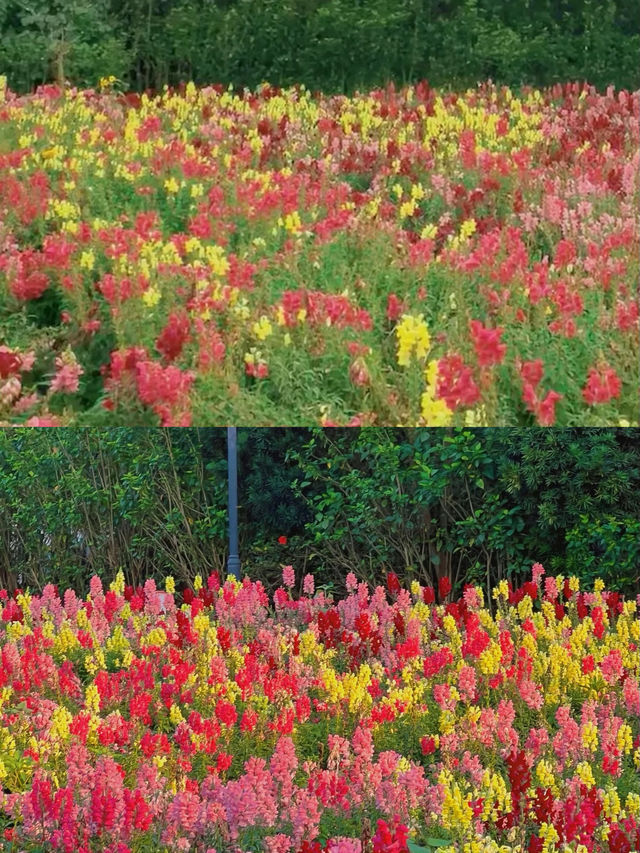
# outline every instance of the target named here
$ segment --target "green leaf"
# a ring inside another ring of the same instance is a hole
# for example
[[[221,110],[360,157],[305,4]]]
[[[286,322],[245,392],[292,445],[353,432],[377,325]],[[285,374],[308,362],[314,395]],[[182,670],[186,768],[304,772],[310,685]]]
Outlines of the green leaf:
[[[429,848],[421,846],[416,844],[410,840],[408,840],[407,843],[410,853],[430,853]]]

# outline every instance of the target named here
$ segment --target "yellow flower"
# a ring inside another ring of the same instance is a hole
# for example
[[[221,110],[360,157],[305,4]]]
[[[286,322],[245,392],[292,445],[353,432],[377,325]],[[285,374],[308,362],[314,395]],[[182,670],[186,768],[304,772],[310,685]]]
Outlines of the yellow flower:
[[[176,178],[172,176],[164,181],[164,187],[167,192],[171,194],[175,194],[180,190],[180,186]]]
[[[633,792],[628,792],[625,802],[625,808],[628,813],[633,816],[637,818],[640,814],[640,794]]]
[[[119,595],[123,595],[125,586],[125,580],[123,571],[119,570],[116,575],[114,580],[110,583],[110,590],[114,592]]]
[[[52,740],[66,741],[70,736],[69,725],[73,719],[71,713],[65,707],[59,706],[54,709],[51,719],[50,734]]]
[[[499,597],[506,601],[508,597],[508,585],[507,581],[503,579],[494,588],[492,593],[492,597],[497,601]]]
[[[475,233],[476,229],[476,223],[474,219],[470,219],[465,221],[460,225],[459,237],[461,241],[465,241]]]
[[[176,726],[183,722],[184,722],[184,718],[179,707],[174,703],[170,706],[169,716],[170,720],[173,725]]]
[[[555,788],[555,778],[550,764],[547,760],[543,759],[538,762],[536,769],[536,776],[543,788],[549,787],[550,788]]]
[[[166,593],[171,594],[175,594],[176,589],[175,588],[175,582],[173,576],[167,576],[165,580],[165,589]]]
[[[438,230],[437,226],[434,224],[427,224],[422,230],[420,236],[424,240],[429,239],[433,239],[436,237]]]
[[[100,698],[97,686],[93,683],[87,687],[85,694],[85,707],[87,711],[93,715],[98,715],[100,708]]]
[[[416,202],[412,199],[402,203],[399,210],[399,215],[400,219],[404,219],[412,216],[415,211],[416,207]]]
[[[432,427],[442,427],[450,425],[452,421],[453,414],[444,400],[435,400],[431,391],[425,391],[421,397],[421,415],[425,426]]]
[[[625,754],[629,752],[633,749],[633,741],[631,728],[628,723],[623,723],[618,730],[616,738],[616,744],[621,753]]]
[[[253,334],[258,340],[263,341],[272,334],[273,329],[271,324],[266,315],[262,315],[259,320],[253,324],[252,329]]]
[[[582,743],[584,747],[592,752],[597,751],[598,741],[598,728],[593,722],[589,721],[584,726],[582,730]]]
[[[446,829],[463,833],[471,826],[473,818],[473,814],[472,810],[468,804],[468,798],[462,791],[457,783],[453,781],[449,774],[443,772],[438,779],[439,783],[444,785],[446,791],[442,807],[442,824]]]
[[[602,802],[604,815],[608,818],[616,819],[619,815],[621,811],[621,804],[619,796],[615,789],[610,789],[603,794]]]
[[[156,646],[163,646],[166,642],[166,634],[164,630],[159,627],[154,627],[149,633],[144,641],[145,645]]]
[[[586,785],[588,789],[592,788],[595,784],[595,780],[593,774],[592,769],[589,763],[585,761],[581,761],[576,768],[576,774],[582,782]]]
[[[409,366],[412,352],[415,348],[416,359],[424,359],[429,351],[430,343],[430,338],[426,323],[422,314],[417,316],[409,315],[403,315],[400,322],[396,328],[396,335],[398,342],[398,351],[397,358],[399,366]]]
[[[144,291],[142,295],[142,300],[144,304],[148,307],[155,307],[161,299],[161,292],[157,287],[153,286]]]

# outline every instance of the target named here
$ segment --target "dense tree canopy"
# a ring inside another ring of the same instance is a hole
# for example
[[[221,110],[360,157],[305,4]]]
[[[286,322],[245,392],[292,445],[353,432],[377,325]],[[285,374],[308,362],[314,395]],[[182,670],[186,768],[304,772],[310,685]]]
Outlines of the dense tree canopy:
[[[596,85],[636,88],[639,82],[640,32],[637,4],[629,0],[445,0],[126,0],[0,0],[0,71],[8,74],[11,88],[25,91],[40,83],[64,77],[80,85],[94,86],[103,75],[115,74],[128,88],[156,88],[190,79],[201,84],[218,82],[254,87],[264,80],[280,85],[299,83],[328,90],[373,87],[390,80],[403,83],[427,78],[432,85],[467,85],[488,77],[510,85],[524,83],[545,85],[558,81],[585,79]]]

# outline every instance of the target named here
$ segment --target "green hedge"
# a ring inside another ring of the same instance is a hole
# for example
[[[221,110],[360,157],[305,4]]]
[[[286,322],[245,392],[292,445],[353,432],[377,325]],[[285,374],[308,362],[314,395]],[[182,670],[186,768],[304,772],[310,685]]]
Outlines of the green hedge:
[[[253,87],[266,80],[277,85],[303,83],[311,88],[332,91],[375,87],[391,80],[401,84],[426,78],[434,86],[466,86],[489,77],[498,83],[542,85],[584,79],[601,88],[611,85],[632,90],[640,86],[640,20],[634,0],[446,0],[29,0],[0,0],[0,73],[8,74],[11,89],[26,91],[43,82],[63,76],[82,86],[96,85],[99,78],[113,73],[132,89],[156,88],[190,79],[198,83],[221,83]]]
[[[286,429],[238,429],[240,550],[245,570],[271,587],[279,582],[281,565],[292,563],[300,573],[313,570],[319,583],[340,589],[349,570],[374,583],[383,581],[387,571],[433,584],[443,574],[451,578],[459,591],[465,582],[494,585],[503,576],[520,582],[538,560],[551,571],[577,575],[588,585],[601,576],[609,588],[631,593],[638,591],[640,548],[637,496],[640,489],[640,430],[546,429]],[[36,590],[49,581],[84,592],[94,572],[109,581],[122,566],[130,584],[172,573],[181,584],[190,584],[196,574],[226,567],[226,430],[122,428],[0,430],[0,587],[29,586]]]

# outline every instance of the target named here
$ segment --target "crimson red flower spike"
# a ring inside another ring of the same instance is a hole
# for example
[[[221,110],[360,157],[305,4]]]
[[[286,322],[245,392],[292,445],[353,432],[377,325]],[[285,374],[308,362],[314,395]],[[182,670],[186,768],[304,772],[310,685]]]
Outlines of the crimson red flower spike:
[[[388,591],[390,595],[397,595],[401,589],[401,585],[398,577],[396,573],[392,572],[388,572],[386,577],[387,587]]]
[[[441,576],[438,581],[438,591],[440,600],[442,600],[448,596],[452,588],[450,579],[446,576]]]

